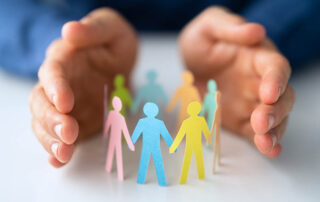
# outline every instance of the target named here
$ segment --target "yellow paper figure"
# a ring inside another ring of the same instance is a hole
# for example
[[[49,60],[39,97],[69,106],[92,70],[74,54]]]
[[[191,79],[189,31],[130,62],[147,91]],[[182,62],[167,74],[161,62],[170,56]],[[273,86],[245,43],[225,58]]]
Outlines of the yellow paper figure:
[[[192,102],[195,101],[201,102],[200,94],[199,93],[197,89],[193,84],[194,80],[193,74],[189,71],[185,71],[182,75],[183,85],[181,86],[177,89],[168,105],[167,110],[170,111],[176,106],[179,101],[181,102],[181,106],[179,114],[178,122],[178,126],[181,125],[182,121],[189,116],[186,113],[188,105]]]
[[[220,102],[221,98],[221,94],[220,91],[217,91],[216,94],[216,102],[217,106],[216,111],[214,115],[214,120],[212,124],[209,139],[208,144],[211,144],[211,142],[213,134],[215,134],[214,138],[213,155],[213,164],[212,173],[214,174],[216,166],[216,163],[217,161],[219,166],[220,162],[220,136],[221,118],[221,106]]]
[[[201,138],[203,133],[207,141],[209,137],[210,133],[206,121],[204,117],[198,116],[201,110],[201,104],[198,102],[193,102],[188,105],[187,111],[190,116],[185,120],[184,120],[174,141],[170,148],[169,152],[172,153],[176,150],[178,146],[186,134],[186,144],[184,157],[181,175],[179,183],[182,184],[186,183],[189,169],[191,161],[192,155],[194,152],[195,156],[198,174],[199,179],[205,178],[205,174],[203,162],[202,145]]]

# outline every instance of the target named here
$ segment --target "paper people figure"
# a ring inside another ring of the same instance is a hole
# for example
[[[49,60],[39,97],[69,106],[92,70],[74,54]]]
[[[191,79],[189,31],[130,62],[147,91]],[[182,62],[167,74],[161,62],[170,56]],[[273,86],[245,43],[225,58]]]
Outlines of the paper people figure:
[[[132,135],[133,144],[134,145],[142,133],[142,147],[141,156],[138,174],[137,183],[144,184],[147,171],[150,158],[151,154],[153,159],[158,180],[159,185],[163,186],[167,186],[163,164],[161,151],[160,144],[160,137],[162,137],[170,147],[173,141],[163,121],[155,118],[159,111],[158,107],[156,104],[148,102],[143,106],[143,111],[146,117],[139,120],[135,129]]]
[[[186,137],[186,144],[184,157],[181,175],[179,183],[182,184],[186,183],[191,160],[193,152],[195,155],[196,162],[199,180],[205,178],[205,174],[203,162],[202,145],[201,140],[202,132],[208,141],[209,135],[209,131],[205,118],[197,115],[200,113],[201,108],[201,104],[198,102],[193,102],[188,105],[187,111],[190,116],[185,120],[184,120],[174,141],[170,148],[170,153],[173,153],[179,145],[185,135]]]
[[[188,117],[187,113],[186,113],[188,105],[192,102],[195,101],[201,102],[201,99],[199,93],[197,89],[193,84],[194,80],[194,78],[191,72],[189,71],[185,71],[182,76],[183,84],[184,85],[180,86],[174,94],[167,108],[169,112],[170,111],[176,106],[177,102],[181,101],[181,104],[178,121],[178,126],[181,125],[181,124],[184,119]]]
[[[216,100],[217,92],[217,86],[215,81],[211,79],[211,80],[208,81],[207,88],[208,86],[208,91],[204,98],[203,105],[202,109],[200,113],[201,116],[205,116],[207,113],[207,123],[209,127],[209,130],[211,130],[212,125],[214,118],[217,106]]]
[[[104,137],[107,138],[108,132],[111,128],[110,133],[109,143],[106,162],[106,173],[110,173],[112,169],[112,164],[115,150],[116,154],[118,177],[119,180],[123,180],[123,173],[122,152],[121,139],[122,133],[123,133],[128,145],[130,149],[130,150],[134,151],[134,146],[130,137],[125,119],[121,114],[120,112],[122,108],[122,104],[120,98],[116,96],[112,99],[112,105],[114,109],[109,112],[107,119],[104,133]]]
[[[168,102],[168,98],[163,89],[161,85],[156,82],[157,75],[155,71],[151,70],[152,71],[147,72],[146,76],[148,80],[148,82],[139,89],[136,97],[135,98],[134,103],[132,106],[132,112],[135,113],[138,111],[139,107],[142,102],[150,102],[155,103],[159,105],[161,104],[165,104],[165,106]]]
[[[213,166],[212,173],[214,174],[216,166],[216,163],[217,161],[219,166],[220,162],[220,149],[221,151],[220,142],[220,136],[221,118],[221,106],[220,102],[221,98],[221,94],[218,90],[216,93],[216,110],[213,123],[212,124],[209,139],[208,144],[211,144],[212,136],[214,135],[213,157]]]
[[[132,104],[132,99],[130,94],[128,90],[125,86],[125,80],[123,75],[119,74],[115,76],[114,81],[114,85],[115,89],[114,90],[111,94],[111,100],[116,96],[119,97],[122,103],[122,108],[120,112],[125,118],[126,116],[126,110],[127,108],[131,108]],[[110,101],[110,103],[109,108],[112,109],[112,106]]]

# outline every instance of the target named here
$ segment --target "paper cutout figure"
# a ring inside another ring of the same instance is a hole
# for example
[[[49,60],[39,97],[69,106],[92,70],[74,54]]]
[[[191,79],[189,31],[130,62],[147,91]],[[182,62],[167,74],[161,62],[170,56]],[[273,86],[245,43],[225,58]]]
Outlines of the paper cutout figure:
[[[196,101],[201,102],[200,94],[199,93],[197,89],[193,84],[194,80],[193,74],[189,71],[185,71],[182,75],[183,85],[179,87],[175,93],[174,94],[167,108],[168,111],[172,111],[172,109],[176,106],[178,101],[182,102],[181,103],[181,104],[178,121],[178,126],[181,125],[182,121],[189,116],[186,112],[188,106],[191,102]]]
[[[207,140],[208,140],[210,134],[205,118],[197,115],[201,112],[201,104],[198,102],[193,102],[188,105],[187,111],[190,116],[185,120],[184,120],[174,141],[170,148],[170,153],[173,153],[179,145],[185,135],[186,137],[186,143],[185,152],[182,169],[179,183],[182,184],[186,183],[192,156],[193,152],[195,154],[196,164],[197,165],[198,177],[200,179],[205,179],[205,174],[203,162],[202,145],[201,140],[202,132]]]
[[[114,109],[109,112],[107,119],[104,133],[104,137],[107,138],[108,133],[109,129],[111,129],[110,134],[109,143],[106,162],[106,173],[110,173],[112,169],[112,164],[114,155],[114,151],[116,151],[117,168],[118,174],[118,179],[122,181],[123,179],[123,169],[122,154],[121,137],[123,132],[125,139],[126,140],[130,150],[134,151],[134,146],[130,137],[125,119],[121,114],[120,112],[122,108],[122,104],[120,98],[116,96],[115,96],[112,101],[112,105]]]
[[[204,98],[202,110],[201,109],[200,115],[203,116],[207,115],[207,123],[209,127],[209,130],[211,130],[212,125],[214,118],[217,106],[216,100],[217,92],[217,86],[215,81],[211,79],[212,80],[209,80],[207,85],[208,91]]]
[[[155,118],[159,111],[158,107],[156,104],[148,102],[144,105],[143,110],[144,114],[148,117],[143,118],[139,120],[135,129],[132,135],[133,144],[134,145],[142,133],[142,147],[141,156],[138,174],[137,183],[144,184],[147,171],[150,158],[151,154],[153,159],[158,180],[159,185],[163,186],[167,186],[163,164],[161,151],[160,144],[160,135],[170,147],[173,141],[163,121]]]
[[[111,94],[111,101],[115,96],[119,97],[122,103],[122,108],[120,112],[125,118],[126,116],[126,110],[127,108],[131,108],[132,104],[132,99],[130,94],[128,90],[125,86],[125,79],[123,75],[119,74],[115,76],[114,81],[114,85],[115,89],[114,90]],[[110,101],[109,109],[112,109],[112,106]]]
[[[217,161],[219,166],[220,164],[220,152],[221,148],[220,143],[220,137],[221,119],[221,106],[220,102],[221,98],[221,94],[218,90],[216,93],[216,102],[217,106],[215,114],[213,123],[212,124],[209,139],[208,144],[211,144],[212,136],[214,135],[213,157],[213,167],[212,171],[213,175],[215,173],[216,163]]]
[[[138,111],[139,107],[142,102],[150,102],[155,103],[158,105],[163,104],[167,105],[168,101],[168,98],[163,89],[161,85],[156,82],[157,74],[154,70],[150,70],[146,75],[148,82],[139,89],[136,97],[135,98],[134,103],[132,106],[132,112],[135,113]]]

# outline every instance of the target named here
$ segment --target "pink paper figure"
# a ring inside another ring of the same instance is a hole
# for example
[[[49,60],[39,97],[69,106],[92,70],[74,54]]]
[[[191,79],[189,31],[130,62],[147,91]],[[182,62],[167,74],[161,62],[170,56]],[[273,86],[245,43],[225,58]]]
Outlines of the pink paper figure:
[[[112,105],[114,110],[111,110],[108,115],[105,125],[104,137],[107,138],[108,132],[111,127],[110,134],[109,143],[106,162],[106,173],[110,173],[112,169],[112,164],[114,155],[114,151],[116,151],[116,154],[118,178],[121,182],[123,179],[123,169],[122,154],[121,137],[122,133],[123,133],[127,143],[130,150],[134,151],[134,146],[130,137],[129,133],[125,119],[121,113],[120,112],[122,108],[122,104],[120,98],[116,96],[115,96],[112,101]]]

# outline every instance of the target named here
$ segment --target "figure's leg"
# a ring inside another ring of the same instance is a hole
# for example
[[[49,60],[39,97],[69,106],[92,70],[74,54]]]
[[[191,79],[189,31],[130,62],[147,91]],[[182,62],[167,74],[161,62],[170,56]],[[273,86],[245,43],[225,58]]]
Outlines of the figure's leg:
[[[113,160],[114,152],[115,147],[114,142],[109,140],[109,143],[107,157],[106,164],[105,168],[107,173],[110,173],[112,169],[112,164]]]
[[[119,142],[116,146],[116,154],[117,166],[118,178],[121,182],[123,179],[123,166],[122,155],[122,151],[121,142]]]
[[[184,157],[183,164],[182,168],[181,175],[179,183],[181,184],[185,184],[187,180],[187,176],[188,174],[191,161],[192,155],[192,148],[187,146],[186,147]]]
[[[138,174],[137,181],[137,183],[142,184],[145,182],[145,179],[148,167],[150,156],[150,152],[147,152],[142,149],[140,162]]]
[[[195,153],[195,158],[197,167],[198,177],[200,179],[204,179],[205,177],[204,165],[203,160],[203,155],[201,147],[201,144],[200,147],[194,151]]]
[[[162,186],[166,186],[167,185],[165,175],[163,163],[161,152],[161,150],[157,151],[152,152],[152,155],[155,168],[158,180],[158,184]]]

